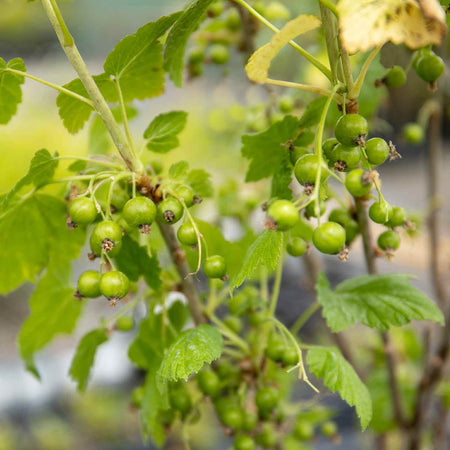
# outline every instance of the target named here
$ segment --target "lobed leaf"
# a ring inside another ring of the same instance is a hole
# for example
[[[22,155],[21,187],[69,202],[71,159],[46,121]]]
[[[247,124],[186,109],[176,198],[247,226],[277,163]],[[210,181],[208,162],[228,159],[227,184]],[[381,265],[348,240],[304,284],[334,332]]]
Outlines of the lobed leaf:
[[[150,124],[144,133],[144,138],[148,140],[147,147],[150,150],[159,153],[165,153],[179,146],[178,134],[184,129],[187,121],[187,113],[182,111],[173,111],[171,112],[159,114]]]
[[[24,72],[26,72],[26,68],[22,59],[18,58],[13,59],[6,63],[4,59],[0,58],[0,124],[7,124],[16,113],[18,106],[22,100],[22,90],[21,86],[24,82],[24,77],[7,71],[6,69],[12,69]]]

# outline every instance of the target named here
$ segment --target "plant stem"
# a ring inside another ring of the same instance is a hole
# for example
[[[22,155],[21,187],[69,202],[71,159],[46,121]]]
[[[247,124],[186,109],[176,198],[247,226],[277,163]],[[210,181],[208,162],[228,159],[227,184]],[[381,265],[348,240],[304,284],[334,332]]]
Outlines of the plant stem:
[[[130,170],[139,173],[143,173],[143,164],[137,157],[135,153],[129,146],[106,101],[90,73],[75,44],[73,41],[68,46],[66,27],[55,1],[56,0],[42,0],[43,7],[52,26],[69,61],[77,73],[82,83],[90,97],[96,110],[100,116],[109,132],[117,149]]]
[[[120,81],[115,77],[114,82],[118,96],[121,114],[126,136],[130,147],[135,154],[135,149],[132,137],[129,126],[128,118],[126,110],[126,106],[124,100],[122,90],[120,85]]]
[[[56,0],[50,0],[50,2],[52,6],[61,29],[63,37],[63,46],[65,47],[69,47],[74,45],[74,41],[72,36],[69,31],[67,26],[57,5],[57,4]]]
[[[320,308],[320,304],[317,302],[315,302],[310,305],[296,321],[292,327],[291,326],[291,331],[294,335],[298,333],[298,332],[314,313]]]
[[[332,80],[331,71],[326,67],[317,59],[296,43],[294,40],[289,41],[289,45],[299,52],[306,59],[324,74],[328,79]],[[279,32],[280,30],[248,4],[245,0],[232,0],[243,7],[251,14],[275,33]]]
[[[270,79],[270,78],[265,81],[265,83],[274,85],[303,90],[311,92],[327,97],[329,97],[332,91],[315,86],[286,81],[280,80]],[[334,93],[333,98],[338,103],[342,102],[342,96]]]
[[[369,68],[373,60],[380,51],[382,46],[377,46],[379,47],[374,48],[365,61],[358,76],[352,89],[349,93],[349,98],[357,98],[359,95],[362,87]]]
[[[162,236],[169,250],[171,256],[181,280],[182,289],[187,299],[190,312],[195,324],[197,325],[207,322],[206,318],[203,313],[199,296],[192,277],[189,275],[190,271],[184,252],[178,244],[173,227],[158,223]]]
[[[84,161],[95,164],[101,165],[101,166],[113,168],[119,170],[123,170],[124,166],[111,162],[93,158],[77,156],[63,155],[55,158],[55,159],[60,160],[77,160]]]
[[[332,76],[332,83],[337,85],[338,81],[343,81],[343,77],[338,77],[339,61],[340,51],[337,42],[337,28],[336,21],[333,17],[329,9],[321,3],[319,5],[322,19],[326,45]]]
[[[208,316],[213,323],[218,327],[219,331],[235,345],[242,350],[247,354],[251,351],[250,350],[248,343],[244,340],[237,334],[233,331],[213,313],[208,314]]]
[[[281,284],[282,278],[282,274],[283,264],[282,260],[280,260],[276,273],[273,287],[271,300],[268,312],[270,317],[274,316],[279,295],[280,291]]]
[[[322,8],[322,5],[328,9],[337,17],[339,16],[338,11],[335,5],[329,0],[318,0],[320,1],[320,5]]]

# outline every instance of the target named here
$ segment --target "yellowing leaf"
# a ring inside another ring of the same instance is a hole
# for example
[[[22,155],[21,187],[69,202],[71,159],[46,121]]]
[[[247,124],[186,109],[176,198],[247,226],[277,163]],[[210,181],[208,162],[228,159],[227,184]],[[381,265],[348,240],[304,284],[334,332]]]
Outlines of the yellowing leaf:
[[[361,51],[366,51],[390,41],[397,45],[404,44],[413,49],[419,48],[429,44],[439,44],[446,32],[445,17],[444,11],[437,0],[340,0],[337,6],[340,18],[339,23],[343,46],[350,53]]]
[[[321,25],[321,21],[316,16],[310,15],[302,15],[287,23],[280,31],[274,34],[270,42],[257,50],[250,58],[246,66],[247,77],[253,82],[262,84],[268,79],[268,72],[272,60],[285,45],[291,40],[300,35],[317,28]]]

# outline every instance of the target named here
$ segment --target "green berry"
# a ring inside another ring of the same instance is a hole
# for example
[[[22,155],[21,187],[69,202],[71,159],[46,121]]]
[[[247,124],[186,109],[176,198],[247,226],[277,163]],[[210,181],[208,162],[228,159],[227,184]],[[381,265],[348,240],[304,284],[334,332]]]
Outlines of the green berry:
[[[225,19],[225,25],[227,29],[234,32],[234,31],[238,31],[241,27],[241,20],[240,15],[236,8],[231,8],[227,11]]]
[[[254,450],[255,448],[255,443],[253,439],[250,436],[241,434],[237,434],[235,438],[233,446],[234,450]]]
[[[188,208],[192,206],[194,204],[195,198],[195,194],[193,190],[190,186],[184,185],[179,185],[175,190],[176,195],[181,199]]]
[[[101,273],[97,271],[92,270],[88,270],[81,274],[78,280],[77,289],[78,287],[78,292],[82,297],[91,298],[96,298],[101,295],[100,288],[100,283]]]
[[[418,50],[413,53],[412,58],[412,67],[415,69],[413,70],[417,70],[417,64],[419,60],[423,55],[432,53],[430,49],[425,47],[425,48],[418,49]]]
[[[275,430],[272,424],[268,423],[265,423],[262,428],[262,431],[256,436],[256,440],[258,444],[265,448],[273,448],[276,446],[277,442],[277,435]]]
[[[265,17],[272,21],[283,20],[289,20],[291,16],[289,9],[279,1],[272,1],[265,7]]]
[[[296,163],[294,169],[294,174],[299,183],[303,185],[308,184],[313,186],[316,182],[317,173],[319,168],[319,159],[317,155],[312,154],[308,154],[299,158]],[[325,181],[328,177],[327,171],[323,168],[321,172],[320,182]]]
[[[276,362],[282,361],[283,353],[285,348],[285,344],[283,339],[279,335],[272,333],[269,337],[266,349],[265,350],[265,355],[270,359]]]
[[[176,388],[170,392],[169,399],[171,407],[175,410],[181,412],[182,416],[186,416],[189,411],[191,410],[192,406],[192,401],[189,392],[184,388]]]
[[[134,322],[132,317],[128,316],[123,316],[117,319],[115,326],[118,331],[126,332],[132,330],[134,326]]]
[[[188,55],[188,60],[189,64],[194,65],[202,63],[204,59],[204,51],[202,47],[198,46],[190,49]]]
[[[327,159],[330,159],[331,155],[331,154],[334,149],[338,144],[339,143],[337,139],[335,138],[329,138],[323,142],[322,149],[324,154]]]
[[[222,402],[218,403],[216,406],[218,410],[217,412],[220,419],[223,424],[235,430],[239,430],[242,429],[243,422],[244,418],[244,411],[232,400],[224,398]]]
[[[394,88],[398,88],[404,85],[406,81],[406,74],[402,67],[395,64],[386,74],[383,78],[383,81],[386,86]]]
[[[157,214],[158,220],[162,223],[173,224],[177,222],[182,218],[183,214],[183,206],[176,198],[168,197],[159,204],[157,210]]]
[[[369,209],[369,216],[373,222],[381,224],[385,224],[391,217],[393,208],[386,202],[379,201],[372,204]]]
[[[299,361],[298,354],[296,349],[291,347],[288,347],[283,350],[282,358],[281,359],[282,363],[286,366],[295,366]]]
[[[211,59],[211,60],[214,64],[221,65],[225,64],[229,59],[230,53],[229,55],[229,50],[227,46],[223,44],[214,44],[210,47],[209,51],[209,55]]]
[[[242,321],[237,317],[235,316],[230,316],[232,315],[228,316],[224,319],[224,324],[235,333],[238,334],[242,331],[243,325]]]
[[[297,439],[301,441],[306,441],[311,440],[314,436],[314,427],[312,423],[308,421],[302,420],[297,420],[297,421],[294,428],[294,434]]]
[[[114,256],[119,253],[122,243],[122,228],[116,223],[112,221],[103,221],[96,225],[90,237],[90,247],[93,253],[97,256],[101,255],[102,251],[106,252],[110,256]]]
[[[182,245],[194,246],[198,244],[197,238],[197,234],[194,227],[191,223],[186,223],[182,225],[178,228],[177,235],[178,239]]]
[[[380,138],[372,138],[367,141],[365,147],[365,151],[368,158],[368,162],[372,165],[379,165],[385,162],[388,157],[390,153],[390,149],[386,141]]]
[[[402,226],[405,222],[407,218],[407,215],[405,210],[401,207],[396,206],[392,208],[392,213],[386,225],[393,228],[397,227]]]
[[[255,311],[250,314],[248,318],[250,326],[257,327],[260,325],[265,321],[267,317],[266,314],[261,311]],[[266,353],[267,355],[267,350]]]
[[[445,64],[442,58],[432,52],[430,52],[422,55],[417,61],[415,65],[415,69],[418,76],[423,80],[429,83],[434,83],[443,73],[445,69]]]
[[[144,397],[145,390],[144,386],[139,386],[132,391],[131,400],[131,405],[136,408],[140,408],[142,404],[142,401]]]
[[[325,213],[326,209],[326,205],[324,200],[319,200],[319,210],[317,215],[316,206],[316,202],[314,201],[308,204],[305,209],[305,213],[307,217],[316,217],[321,216]]]
[[[371,191],[372,187],[372,182],[366,180],[368,173],[361,169],[354,169],[347,175],[345,183],[346,188],[349,193],[355,197],[362,197],[366,195]]]
[[[329,158],[329,164],[339,171],[349,171],[355,168],[359,165],[361,158],[361,151],[359,146],[353,146],[351,147],[338,143],[331,152]]]
[[[94,222],[97,216],[97,209],[93,200],[85,197],[81,197],[73,199],[69,205],[68,213],[73,223],[77,225],[86,225],[90,224]]]
[[[341,144],[352,147],[360,144],[361,140],[364,140],[368,132],[368,124],[365,118],[358,114],[347,114],[340,117],[336,124],[334,132],[336,138]]]
[[[291,112],[294,108],[295,104],[295,99],[289,96],[282,96],[278,101],[278,106],[281,112],[286,114]]]
[[[334,222],[326,222],[315,229],[313,235],[312,241],[316,248],[321,252],[327,254],[336,254],[340,252],[344,246],[346,241],[346,236],[345,229],[340,225]]]
[[[278,230],[283,231],[287,230],[291,228],[298,222],[299,218],[299,214],[297,208],[293,204],[293,203],[287,200],[276,200],[269,206],[268,211],[268,216],[272,218],[276,225]]]
[[[402,133],[404,138],[407,143],[415,145],[423,142],[425,137],[425,132],[421,125],[417,123],[407,123],[403,128]]]
[[[398,233],[392,230],[388,230],[384,232],[378,237],[377,243],[380,248],[384,250],[396,250],[399,248],[400,244],[400,237]]]
[[[217,374],[222,381],[230,381],[230,380],[238,377],[240,373],[240,372],[239,368],[234,365],[228,360],[223,360],[222,358],[217,365]]]
[[[122,212],[122,216],[127,222],[130,226],[142,228],[144,226],[148,226],[152,224],[156,217],[156,207],[152,200],[146,197],[136,197],[129,200],[125,205]]]
[[[203,265],[203,271],[206,276],[211,279],[216,278],[223,278],[226,274],[226,264],[225,260],[222,256],[218,255],[209,256],[205,261]]]
[[[327,421],[322,425],[321,430],[322,434],[327,437],[332,437],[336,436],[338,432],[338,428],[335,422],[331,421]]]
[[[350,244],[359,233],[359,226],[357,222],[352,218],[348,210],[339,208],[332,210],[328,218],[329,222],[335,222],[341,225],[345,229],[346,237],[346,245]]]
[[[242,430],[247,431],[252,431],[256,426],[258,421],[258,417],[254,414],[246,411],[244,413],[243,419]]]
[[[128,277],[123,273],[119,271],[110,271],[103,274],[100,280],[100,288],[101,294],[110,299],[120,299],[126,296],[128,292],[130,287],[130,283]]]
[[[212,18],[217,17],[221,15],[225,8],[224,2],[220,0],[216,0],[208,7],[207,11],[207,15]]]
[[[288,242],[287,246],[287,250],[288,254],[294,257],[298,257],[302,256],[305,252],[307,247],[307,244],[305,240],[299,237],[294,237]]]
[[[270,412],[277,406],[279,398],[279,391],[272,387],[262,387],[257,390],[255,397],[255,402],[258,409],[260,413]]]
[[[158,421],[167,427],[168,427],[172,424],[175,419],[175,413],[174,409],[170,409],[163,410],[165,409],[160,409],[157,414]]]
[[[213,398],[217,397],[221,390],[220,380],[217,374],[211,370],[204,369],[199,372],[197,376],[197,380],[199,388],[203,394],[209,396]]]

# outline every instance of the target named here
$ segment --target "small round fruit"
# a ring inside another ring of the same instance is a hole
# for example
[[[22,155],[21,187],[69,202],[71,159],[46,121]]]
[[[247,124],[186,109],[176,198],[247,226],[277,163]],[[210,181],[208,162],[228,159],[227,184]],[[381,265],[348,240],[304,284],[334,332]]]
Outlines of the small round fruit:
[[[386,202],[379,201],[372,204],[369,209],[369,216],[373,222],[381,224],[385,224],[389,219],[392,214],[393,208]]]
[[[143,197],[136,197],[129,200],[125,205],[122,212],[122,216],[130,226],[135,227],[140,227],[146,225],[151,225],[156,217],[156,207],[154,203],[150,198],[141,196]]]
[[[268,211],[268,216],[272,218],[276,225],[278,230],[283,231],[287,230],[291,228],[298,222],[299,218],[299,214],[297,208],[293,204],[293,203],[287,200],[276,200],[269,206]]]
[[[238,334],[242,331],[243,325],[243,324],[240,318],[235,316],[229,315],[223,319],[224,324],[235,333]]]
[[[368,173],[361,169],[355,169],[349,173],[346,178],[345,185],[349,193],[355,197],[362,197],[366,195],[371,191],[372,187],[372,182],[364,180]]]
[[[308,148],[304,147],[294,147],[290,152],[290,158],[292,165],[296,166],[295,165],[299,158],[305,155],[310,154],[310,150]]]
[[[171,425],[175,419],[175,412],[174,410],[169,408],[170,409],[160,409],[157,414],[158,421],[167,427]]]
[[[194,204],[195,194],[193,190],[190,186],[186,185],[180,185],[182,186],[178,186],[175,190],[176,195],[183,200],[183,201],[188,208],[192,206]]]
[[[145,390],[144,386],[139,386],[132,391],[131,400],[131,405],[136,408],[140,408],[142,404],[142,401],[144,397]]]
[[[225,19],[225,25],[228,30],[233,31],[238,31],[241,27],[241,20],[239,12],[234,8],[230,8],[227,12]]]
[[[73,200],[70,202],[68,211],[72,222],[78,225],[87,225],[93,223],[97,215],[97,210],[95,204],[93,200],[85,197],[80,197]]]
[[[207,10],[207,15],[210,17],[217,17],[221,15],[225,8],[224,2],[220,0],[218,0],[211,3]]]
[[[326,209],[326,205],[324,201],[323,200],[319,200],[319,214],[316,213],[316,202],[314,201],[308,204],[305,209],[305,213],[307,217],[316,217],[319,215],[321,216],[325,213]]]
[[[342,226],[337,223],[333,222],[326,222],[315,229],[313,235],[312,241],[316,248],[321,252],[327,254],[336,254],[340,252],[344,246],[346,241],[346,235],[345,230]]]
[[[234,365],[228,360],[223,360],[223,359],[218,362],[217,367],[217,374],[222,381],[226,381],[227,382],[240,376],[240,368]]]
[[[267,317],[265,313],[261,311],[256,311],[249,314],[248,320],[250,325],[254,327],[257,327],[267,320]]]
[[[295,348],[291,347],[288,347],[283,350],[282,358],[281,359],[282,363],[286,366],[294,366],[299,363],[299,359],[298,354]]]
[[[101,273],[97,271],[92,270],[88,270],[81,274],[78,280],[77,289],[78,287],[78,292],[82,297],[91,298],[96,298],[101,295],[100,288],[100,283]]]
[[[383,81],[386,86],[394,88],[398,88],[404,85],[406,81],[406,74],[402,67],[395,64],[386,74],[383,78]]]
[[[210,47],[209,51],[209,55],[211,59],[211,60],[214,64],[221,65],[225,64],[229,59],[229,55],[230,56],[228,47],[223,44],[214,44]]]
[[[223,424],[235,430],[239,430],[242,428],[243,420],[243,415],[244,417],[243,410],[237,405],[229,405],[224,408],[224,410],[220,412],[220,418]]]
[[[270,359],[276,362],[278,362],[282,360],[283,353],[285,348],[285,344],[282,338],[273,332],[269,337],[266,349],[265,350],[265,355]]]
[[[418,76],[423,80],[429,83],[434,83],[443,73],[445,69],[445,64],[442,58],[441,58],[433,52],[429,52],[422,55],[417,61],[415,65],[415,69]]]
[[[384,250],[396,250],[399,248],[400,244],[400,237],[398,233],[392,230],[387,230],[380,235],[377,240],[377,243],[380,248]]]
[[[304,420],[298,420],[295,425],[294,430],[294,434],[296,438],[302,441],[306,441],[311,440],[314,436],[314,427],[311,422]]]
[[[256,436],[256,440],[258,444],[265,448],[273,448],[276,446],[277,442],[277,435],[275,430],[272,424],[268,423],[265,423],[262,428],[262,431]]]
[[[283,20],[288,20],[292,17],[289,9],[279,1],[270,1],[267,5],[265,9],[265,17],[272,21]]]
[[[358,114],[347,114],[340,117],[340,118],[337,122],[334,130],[336,139],[342,144],[350,147],[361,144],[360,143],[362,139],[363,141],[368,133],[368,124],[365,118]]]
[[[103,274],[100,280],[100,288],[101,294],[110,299],[120,299],[126,296],[128,292],[130,287],[130,283],[128,277],[123,273],[119,271],[110,271]]]
[[[116,223],[112,221],[103,221],[96,225],[90,237],[90,247],[92,251],[96,256],[100,256],[103,250],[110,256],[115,256],[120,250],[122,243],[122,228]]]
[[[176,198],[169,197],[164,200],[158,205],[157,212],[157,216],[159,221],[163,223],[169,224],[173,224],[177,222],[182,218],[183,214],[183,206]]]
[[[280,394],[276,388],[270,387],[262,387],[257,390],[255,397],[255,403],[257,407],[259,412],[264,413],[270,412],[277,406]]]
[[[287,246],[287,250],[288,254],[294,257],[298,257],[302,256],[305,252],[307,247],[307,244],[305,240],[299,237],[294,237],[288,242]]]
[[[387,223],[388,226],[393,228],[401,226],[405,223],[407,216],[406,211],[401,207],[397,206],[392,208],[392,213]]]
[[[323,152],[327,159],[330,159],[331,154],[333,150],[338,144],[339,143],[337,139],[335,138],[327,138],[323,143],[322,148]]]
[[[117,320],[115,325],[117,330],[119,331],[126,332],[132,330],[134,326],[134,322],[132,317],[128,316],[122,316]]]
[[[282,96],[278,101],[278,106],[281,112],[285,113],[286,114],[290,112],[294,109],[295,103],[295,99],[289,96]]]
[[[404,138],[407,143],[415,145],[423,142],[425,137],[425,133],[423,127],[417,123],[407,123],[403,128],[402,133]]]
[[[251,431],[255,428],[258,421],[258,417],[254,414],[250,412],[246,411],[244,413],[243,419],[242,430],[247,431]]]
[[[322,425],[321,430],[322,434],[327,437],[331,437],[336,436],[338,432],[338,428],[335,422],[333,421],[327,421]]]
[[[303,185],[307,184],[314,185],[316,181],[317,174],[319,167],[319,159],[317,155],[312,154],[308,154],[299,158],[296,163],[294,169],[294,174],[299,183]],[[329,177],[327,172],[324,167],[321,172],[320,182],[324,181]]]
[[[206,276],[211,279],[216,278],[223,278],[226,274],[226,264],[225,260],[222,256],[218,255],[209,256],[205,261],[203,265],[203,271]]]
[[[253,439],[250,436],[242,434],[237,434],[235,438],[233,446],[234,450],[254,450],[255,448],[255,443]]]
[[[190,396],[187,390],[183,388],[179,388],[171,391],[169,398],[170,404],[173,409],[180,412],[184,416],[191,410],[192,406],[192,401]]]
[[[361,158],[361,151],[359,146],[351,146],[351,147],[338,143],[331,152],[329,158],[329,164],[339,171],[349,171],[355,168],[359,165]]]
[[[202,63],[204,59],[204,50],[202,47],[198,46],[190,49],[188,55],[188,60],[189,64],[194,65]]]
[[[206,370],[206,369],[199,372],[197,376],[197,380],[199,388],[203,394],[209,396],[213,398],[217,397],[221,390],[220,380],[217,374],[211,370]]]
[[[190,223],[186,223],[182,225],[181,225],[177,232],[177,237],[181,244],[190,246],[194,246],[198,244],[196,231],[195,230],[194,226]]]
[[[415,51],[412,56],[412,66],[414,69],[415,71],[417,68],[417,64],[419,60],[423,55],[431,53],[431,49],[425,47]]]
[[[380,138],[372,138],[367,141],[365,146],[365,150],[368,158],[369,163],[373,165],[379,165],[385,162],[389,155],[390,151],[389,145],[386,142],[386,141]]]

